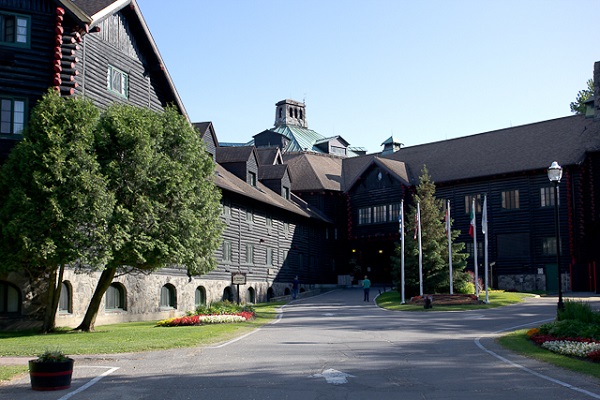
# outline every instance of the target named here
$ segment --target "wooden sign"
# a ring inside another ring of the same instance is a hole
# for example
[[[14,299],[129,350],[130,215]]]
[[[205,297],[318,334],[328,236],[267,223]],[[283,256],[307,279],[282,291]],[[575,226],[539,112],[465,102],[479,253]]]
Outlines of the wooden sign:
[[[232,275],[231,280],[232,278],[232,284],[239,285],[245,285],[246,283],[246,273],[238,272],[233,272]]]

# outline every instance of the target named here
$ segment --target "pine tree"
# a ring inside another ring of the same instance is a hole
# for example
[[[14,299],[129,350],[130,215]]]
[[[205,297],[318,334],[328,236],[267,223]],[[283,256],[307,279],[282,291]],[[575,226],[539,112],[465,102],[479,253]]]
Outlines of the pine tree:
[[[423,275],[423,293],[432,293],[449,292],[448,240],[446,234],[444,222],[445,215],[443,201],[435,198],[435,185],[430,177],[426,166],[424,166],[420,178],[420,182],[413,197],[413,204],[409,206],[409,210],[405,218],[405,285],[406,293],[410,296],[419,294],[419,255],[417,227],[416,222],[417,202],[420,206],[420,210]],[[455,243],[456,238],[460,235],[460,231],[454,229],[451,234],[452,244],[453,276],[453,286],[456,290],[462,288],[469,279],[468,275],[464,271],[468,255],[463,252],[465,243]],[[399,291],[401,279],[401,247],[399,243],[392,258],[393,276]]]

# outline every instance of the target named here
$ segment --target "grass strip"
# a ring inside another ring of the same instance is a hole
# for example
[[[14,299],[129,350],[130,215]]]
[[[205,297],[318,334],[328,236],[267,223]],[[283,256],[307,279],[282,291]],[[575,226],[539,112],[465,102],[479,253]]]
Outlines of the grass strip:
[[[47,350],[60,350],[69,355],[125,353],[205,346],[224,342],[240,336],[273,321],[277,314],[277,309],[284,302],[274,303],[255,304],[256,318],[248,322],[225,324],[215,324],[196,326],[156,327],[156,321],[123,323],[119,324],[97,326],[95,332],[89,333],[76,332],[69,328],[61,328],[53,333],[43,335],[36,331],[0,332],[0,338],[2,345],[0,349],[0,356],[8,357],[15,356],[23,356],[34,357]],[[27,366],[0,366],[0,380],[7,380],[14,376],[27,371]]]
[[[391,310],[404,311],[462,311],[480,309],[489,309],[519,303],[525,300],[526,298],[535,296],[535,294],[511,292],[507,292],[500,290],[489,290],[489,304],[459,305],[441,305],[433,303],[433,308],[429,309],[424,309],[423,305],[411,304],[409,303],[401,304],[400,293],[395,291],[386,292],[377,297],[377,303],[380,307]],[[485,299],[485,291],[479,294],[481,300]]]
[[[590,361],[558,354],[542,348],[527,338],[526,334],[527,330],[523,329],[512,332],[502,336],[497,339],[498,343],[504,347],[516,353],[532,358],[563,368],[579,373],[588,375],[600,379],[600,366],[596,363]]]

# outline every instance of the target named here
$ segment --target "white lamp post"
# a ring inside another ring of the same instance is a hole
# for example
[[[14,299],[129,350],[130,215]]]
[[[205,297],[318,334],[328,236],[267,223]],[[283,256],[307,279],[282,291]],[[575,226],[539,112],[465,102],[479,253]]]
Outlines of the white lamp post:
[[[562,294],[562,281],[560,260],[561,256],[560,235],[558,201],[558,185],[562,177],[563,169],[555,160],[548,169],[547,172],[548,178],[554,185],[554,198],[555,220],[556,248],[557,264],[558,286],[558,298],[557,311],[563,310],[564,306]]]

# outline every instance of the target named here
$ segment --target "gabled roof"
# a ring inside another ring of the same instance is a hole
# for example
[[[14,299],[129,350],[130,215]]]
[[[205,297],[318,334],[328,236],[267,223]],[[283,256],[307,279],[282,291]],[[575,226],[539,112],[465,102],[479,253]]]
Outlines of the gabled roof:
[[[323,139],[324,137],[315,131],[310,129],[292,125],[281,125],[270,130],[280,134],[291,140],[285,150],[286,152],[311,151],[320,153],[323,151],[316,147],[315,148],[315,143],[319,140]]]
[[[315,141],[314,145],[318,145],[323,143],[327,143],[333,140],[337,140],[345,146],[347,147],[349,144],[344,138],[338,135],[338,136],[329,137],[320,139],[320,140]]]
[[[567,117],[483,133],[465,137],[403,148],[396,152],[380,156],[384,158],[405,162],[413,174],[412,179],[413,183],[417,182],[423,166],[426,165],[432,179],[435,183],[469,179],[527,171],[547,169],[554,160],[563,166],[580,164],[584,159],[586,152],[600,151],[600,123],[580,115]]]
[[[261,165],[259,169],[259,180],[273,180],[271,179],[279,180],[283,178],[288,170],[288,164],[279,164],[277,165]]]
[[[144,40],[156,58],[158,65],[159,73],[163,75],[172,94],[175,104],[179,110],[189,121],[189,117],[161,56],[157,46],[141,13],[136,0],[55,0],[60,4],[75,18],[77,18],[86,32],[92,27],[96,25],[108,16],[113,14],[128,6],[139,22],[141,29],[141,33],[136,29],[132,30],[132,34],[137,35],[138,43],[142,40]]]
[[[381,158],[376,155],[369,157],[363,157],[362,163],[355,162],[353,171],[350,168],[346,169],[346,164],[344,161],[344,173],[348,175],[344,180],[344,191],[346,192],[352,189],[352,188],[359,179],[367,170],[373,166],[377,166],[388,173],[406,186],[410,186],[410,181],[408,172],[404,162]]]
[[[207,134],[211,135],[214,145],[217,146],[219,145],[215,130],[213,125],[212,122],[200,122],[198,123],[192,123],[193,127],[197,129],[200,133],[202,138],[204,138]]]
[[[218,164],[230,163],[247,162],[252,156],[256,157],[258,164],[258,159],[255,148],[252,146],[240,146],[238,147],[218,147],[217,149],[216,160]]]
[[[282,164],[283,161],[280,149],[277,147],[260,147],[256,149],[259,159],[260,165],[271,165]]]
[[[290,177],[293,183],[292,188],[293,191],[321,191],[325,190],[338,191],[342,190],[341,180],[342,166],[342,158],[326,154],[320,154],[308,152],[298,152],[294,153],[283,153],[284,162],[289,165]]]
[[[304,217],[316,219],[326,222],[332,222],[316,210],[313,209],[297,197],[293,197],[294,201],[288,200],[277,194],[258,181],[256,187],[250,185],[240,179],[220,165],[218,163],[215,167],[215,177],[214,179],[216,186],[224,190],[250,198],[260,202],[295,214]]]

